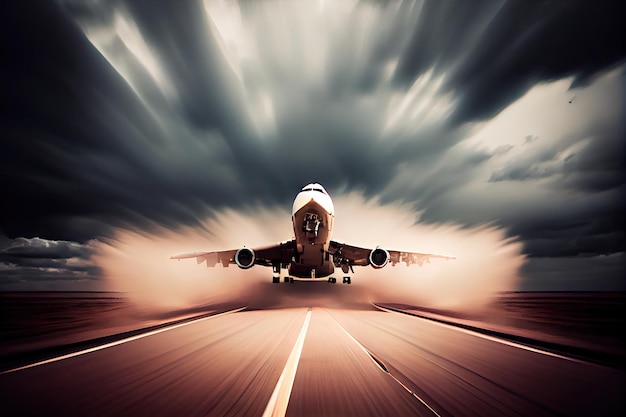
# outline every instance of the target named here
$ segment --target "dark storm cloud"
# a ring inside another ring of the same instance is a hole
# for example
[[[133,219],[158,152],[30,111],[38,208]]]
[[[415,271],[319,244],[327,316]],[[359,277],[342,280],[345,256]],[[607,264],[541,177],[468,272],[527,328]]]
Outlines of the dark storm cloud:
[[[541,179],[557,192],[584,193],[589,197],[575,206],[563,204],[551,214],[545,212],[540,216],[520,216],[507,222],[511,234],[520,236],[525,241],[525,251],[533,256],[567,256],[605,254],[622,251],[626,244],[623,230],[626,226],[624,219],[626,184],[624,165],[626,158],[623,127],[618,124],[613,130],[601,132],[593,140],[583,141],[584,146],[568,150],[567,141],[557,143],[538,152],[528,151],[499,170],[491,173],[490,182],[506,182],[513,188],[519,182]],[[526,141],[525,145],[539,143],[541,138],[534,137],[532,141]],[[585,131],[580,137],[585,138]]]
[[[172,143],[158,127],[159,119],[149,112],[121,77],[54,3],[45,1],[30,9],[27,3],[11,4],[5,39],[9,39],[9,61],[3,69],[7,105],[3,110],[3,151],[0,155],[2,175],[6,185],[5,198],[12,203],[3,207],[1,230],[12,236],[44,235],[51,238],[65,238],[81,241],[107,233],[111,224],[136,224],[147,228],[154,221],[167,224],[167,220],[193,222],[196,211],[207,201],[216,204],[233,203],[240,189],[228,189],[238,182],[226,180],[229,175],[240,178],[244,167],[256,168],[251,162],[256,152],[241,152],[236,144],[237,135],[230,135],[227,143],[219,133],[206,132],[204,144],[180,138],[179,143]],[[237,130],[237,121],[225,122],[227,134]],[[190,78],[186,86],[191,91],[197,84],[196,79]],[[202,108],[206,103],[195,103],[191,100],[193,108]],[[216,99],[223,104],[222,95]],[[184,151],[179,147],[185,141]]]
[[[492,117],[538,82],[573,76],[572,88],[587,85],[596,74],[625,61],[626,45],[623,35],[623,20],[626,15],[626,4],[618,1],[605,1],[593,2],[578,0],[562,2],[545,0],[531,3],[520,1],[496,2],[466,2],[426,1],[406,52],[396,72],[396,80],[404,86],[435,65],[436,70],[449,73],[447,88],[455,92],[458,102],[452,121],[459,123]]]
[[[43,284],[53,282],[97,281],[101,275],[100,269],[96,266],[89,266],[79,267],[63,265],[38,265],[30,265],[27,263],[5,264],[0,264],[0,286],[4,290],[21,290],[27,282],[30,286],[24,287],[29,290],[33,290],[32,284]],[[35,288],[41,290],[41,287]],[[69,290],[73,290],[70,286]]]
[[[53,241],[36,238],[29,239],[25,238],[16,238],[6,246],[0,249],[0,254],[5,255],[9,255],[28,258],[46,258],[63,259],[75,257],[87,258],[92,254],[91,249],[75,243],[66,241]]]
[[[526,291],[562,291],[566,289],[570,291],[587,291],[591,288],[607,288],[624,290],[623,274],[625,258],[623,252],[606,256],[602,255],[591,257],[563,258],[532,258],[525,263],[521,271],[524,279],[519,290]]]
[[[99,278],[100,270],[97,266],[91,265],[73,265],[64,260],[38,259],[20,258],[16,257],[5,260],[5,265],[10,265],[2,269],[2,275],[11,280],[17,279],[17,277],[26,277],[34,275],[47,279],[52,278],[62,280],[66,280],[74,278],[89,279],[95,279]]]
[[[219,21],[210,22],[200,1],[63,1],[57,2],[12,2],[5,7],[2,34],[8,53],[1,71],[5,98],[2,109],[0,169],[4,187],[0,231],[12,238],[33,237],[83,243],[90,239],[111,237],[115,228],[148,230],[155,226],[197,225],[215,209],[261,203],[289,205],[296,189],[310,181],[322,182],[330,191],[359,189],[367,196],[384,195],[383,201],[401,200],[417,203],[427,221],[475,224],[496,222],[524,238],[527,252],[539,256],[585,253],[612,253],[623,250],[623,235],[614,228],[623,224],[623,200],[612,199],[555,217],[558,207],[546,213],[537,210],[531,219],[515,206],[508,213],[451,205],[449,196],[462,191],[470,179],[493,159],[516,151],[514,145],[504,145],[493,151],[470,149],[463,153],[449,152],[470,133],[471,122],[487,120],[537,84],[571,76],[575,87],[584,86],[625,60],[621,31],[625,8],[622,2],[441,2],[361,2],[339,26],[311,24],[312,34],[304,31],[301,19],[314,22],[315,15],[305,17],[292,3],[254,2],[242,2],[235,15],[250,37],[240,48],[241,60],[233,63],[231,40],[219,37]],[[564,141],[518,157],[491,173],[491,180],[503,185],[549,178],[555,187],[588,193],[610,192],[624,186],[623,141],[619,126],[562,161],[559,153],[567,149]],[[392,122],[391,102],[405,103],[409,115],[419,98],[448,93],[451,107],[433,115]],[[415,89],[417,82],[429,77],[440,89]],[[547,224],[560,229],[556,235],[541,235]],[[132,43],[135,28],[145,47]],[[66,258],[45,255],[51,264]]]
[[[0,234],[0,285],[15,284],[25,279],[44,281],[86,279],[97,279],[100,275],[100,269],[91,263],[91,258],[95,251],[94,247],[89,244],[82,244],[66,241],[55,241],[38,238],[21,238],[10,239]]]
[[[523,236],[527,252],[536,257],[557,257],[588,256],[600,254],[606,255],[620,251],[625,245],[623,232],[624,222],[622,213],[615,211],[608,213],[604,213],[600,216],[592,216],[590,212],[586,218],[581,215],[576,219],[571,216],[561,216],[539,222],[519,222],[510,232]]]
[[[624,164],[626,160],[626,144],[624,138],[625,130],[618,128],[613,131],[604,133],[598,140],[590,142],[581,152],[569,154],[563,166],[564,174],[568,176],[565,182],[566,186],[573,189],[582,189],[589,192],[599,192],[622,187],[626,184]]]
[[[598,192],[618,188],[625,184],[624,169],[624,160],[626,160],[626,149],[623,138],[624,131],[623,124],[617,123],[613,130],[601,132],[595,136],[595,140],[589,141],[583,146],[575,150],[568,150],[571,141],[564,141],[558,142],[537,152],[530,151],[511,161],[505,166],[497,171],[493,172],[489,180],[493,182],[508,181],[522,181],[559,176],[560,184],[574,190],[581,189],[590,192]],[[530,135],[525,141],[526,146],[542,138]],[[576,132],[584,142],[586,132]],[[563,158],[561,152],[568,152]]]

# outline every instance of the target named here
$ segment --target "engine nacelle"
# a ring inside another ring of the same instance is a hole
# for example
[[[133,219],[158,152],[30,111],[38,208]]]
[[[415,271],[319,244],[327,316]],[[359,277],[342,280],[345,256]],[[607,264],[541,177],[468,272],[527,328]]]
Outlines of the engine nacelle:
[[[239,267],[243,269],[249,269],[254,265],[255,261],[255,254],[253,250],[245,247],[238,250],[235,255],[234,260]]]
[[[376,269],[383,268],[389,262],[390,255],[388,251],[380,248],[376,248],[370,252],[369,259],[370,264]]]

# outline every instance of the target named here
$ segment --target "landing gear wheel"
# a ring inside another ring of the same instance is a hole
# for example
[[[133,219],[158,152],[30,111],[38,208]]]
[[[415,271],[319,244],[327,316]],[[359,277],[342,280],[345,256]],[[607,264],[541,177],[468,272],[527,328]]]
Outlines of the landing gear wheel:
[[[344,276],[343,279],[343,283],[346,284],[351,284],[351,278],[348,276]]]
[[[289,281],[289,277],[287,276],[285,276],[283,280],[285,282],[283,283],[288,283]]]
[[[272,265],[273,269],[272,283],[280,283],[280,265],[278,264],[274,264]]]
[[[294,283],[294,280],[291,276],[289,279],[289,283],[292,284]]]
[[[330,277],[329,279],[328,277],[328,282],[333,284],[336,283],[336,278],[332,277]]]

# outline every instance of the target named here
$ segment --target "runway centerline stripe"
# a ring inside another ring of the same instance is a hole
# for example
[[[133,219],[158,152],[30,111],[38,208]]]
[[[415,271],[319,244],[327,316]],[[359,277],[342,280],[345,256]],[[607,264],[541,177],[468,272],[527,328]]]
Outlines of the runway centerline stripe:
[[[292,389],[304,342],[313,310],[309,309],[299,335],[287,361],[286,364],[263,414],[263,417],[284,417],[286,412]]]
[[[242,307],[240,308],[201,318],[174,325],[151,331],[102,345],[83,350],[52,358],[16,368],[11,369],[0,372],[0,375],[19,371],[55,362],[90,353],[136,340],[140,339],[160,333],[203,321],[232,313],[238,312],[245,309],[247,307]]]

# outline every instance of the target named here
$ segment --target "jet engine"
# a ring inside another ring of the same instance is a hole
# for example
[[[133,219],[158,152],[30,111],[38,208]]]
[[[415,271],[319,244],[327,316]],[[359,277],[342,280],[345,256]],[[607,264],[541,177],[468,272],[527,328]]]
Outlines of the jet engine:
[[[238,250],[235,255],[234,260],[239,267],[243,269],[247,269],[251,268],[254,264],[255,260],[255,254],[253,250],[245,247]]]
[[[390,256],[389,252],[387,250],[376,248],[370,252],[369,259],[370,264],[376,269],[383,268],[388,263]]]

